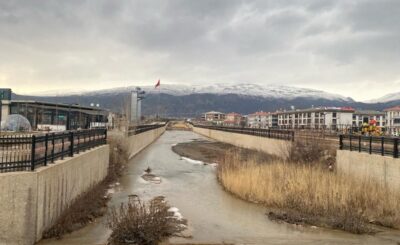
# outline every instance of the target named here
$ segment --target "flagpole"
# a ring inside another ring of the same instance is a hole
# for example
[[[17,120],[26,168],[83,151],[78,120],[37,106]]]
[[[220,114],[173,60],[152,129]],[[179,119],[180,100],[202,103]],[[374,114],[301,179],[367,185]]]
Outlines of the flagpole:
[[[160,97],[161,85],[158,86],[158,92],[159,90],[158,95],[158,113],[157,111],[158,116],[157,116],[159,120],[160,116]]]

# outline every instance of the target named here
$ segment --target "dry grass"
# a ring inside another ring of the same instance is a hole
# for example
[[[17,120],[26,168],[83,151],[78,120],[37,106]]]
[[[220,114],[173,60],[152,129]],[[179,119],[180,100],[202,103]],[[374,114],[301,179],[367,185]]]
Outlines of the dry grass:
[[[126,244],[156,245],[164,238],[177,234],[184,230],[186,221],[175,218],[174,213],[169,211],[169,207],[162,197],[158,197],[151,200],[147,203],[142,201],[137,197],[131,198],[127,204],[122,203],[120,207],[111,209],[111,211],[108,216],[108,227],[113,231],[109,239],[109,243],[113,245]]]
[[[221,183],[227,190],[244,199],[264,204],[269,207],[298,214],[303,222],[319,225],[321,221],[328,226],[356,233],[368,232],[367,224],[371,222],[390,227],[400,228],[400,193],[391,191],[388,187],[369,179],[355,179],[346,175],[328,171],[323,165],[309,164],[296,164],[275,160],[268,162],[262,162],[250,159],[243,161],[241,156],[236,151],[226,154],[218,170],[218,176]]]

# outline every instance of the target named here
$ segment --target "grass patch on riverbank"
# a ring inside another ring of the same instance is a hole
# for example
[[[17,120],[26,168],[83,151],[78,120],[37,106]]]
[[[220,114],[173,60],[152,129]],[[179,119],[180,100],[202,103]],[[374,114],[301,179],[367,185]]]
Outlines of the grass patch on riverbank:
[[[283,220],[290,223],[304,223],[321,226],[336,228],[355,233],[373,232],[371,223],[400,229],[400,194],[377,182],[370,179],[360,179],[327,170],[326,166],[319,164],[308,164],[274,160],[265,162],[250,158],[244,161],[237,150],[226,153],[218,169],[218,178],[225,189],[243,199],[262,204],[275,210],[280,210],[277,214],[269,213],[271,218]]]

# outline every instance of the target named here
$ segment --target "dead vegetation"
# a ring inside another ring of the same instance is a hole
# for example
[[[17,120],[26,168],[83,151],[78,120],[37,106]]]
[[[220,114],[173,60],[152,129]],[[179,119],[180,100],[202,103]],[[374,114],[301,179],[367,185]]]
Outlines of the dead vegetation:
[[[370,179],[356,179],[341,173],[328,171],[326,165],[321,163],[331,163],[333,156],[329,153],[329,149],[318,146],[318,142],[294,142],[293,148],[289,149],[288,160],[276,159],[264,161],[256,158],[244,160],[238,151],[231,151],[225,155],[218,169],[218,177],[221,183],[227,190],[243,199],[258,203],[262,203],[274,211],[269,213],[269,218],[281,220],[291,223],[303,223],[336,228],[355,233],[367,233],[375,230],[371,224],[376,224],[391,227],[400,228],[400,193],[392,191],[389,187]]]
[[[111,184],[115,182],[121,174],[124,165],[128,159],[128,155],[122,140],[120,139],[111,138],[108,142],[110,145],[110,159],[108,173],[106,178],[86,192],[78,196],[67,209],[65,209],[54,225],[43,233],[43,238],[54,238],[61,239],[64,234],[70,233],[81,228],[89,223],[93,222],[97,218],[103,216],[107,210],[107,203],[109,198],[106,194],[107,190]]]
[[[186,221],[175,217],[173,212],[165,201],[163,197],[158,197],[151,200],[147,203],[142,201],[136,196],[129,199],[127,204],[122,203],[119,208],[112,208],[109,214],[107,223],[112,232],[108,242],[112,245],[129,244],[155,245],[162,241],[164,238],[175,235],[183,231],[186,227]]]

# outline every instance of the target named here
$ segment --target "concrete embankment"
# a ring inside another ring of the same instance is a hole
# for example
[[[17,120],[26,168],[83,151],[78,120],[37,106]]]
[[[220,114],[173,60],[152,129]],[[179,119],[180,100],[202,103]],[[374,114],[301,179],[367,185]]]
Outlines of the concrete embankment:
[[[364,179],[372,178],[390,187],[400,190],[400,159],[387,156],[375,155],[357,151],[337,150],[336,162],[338,171],[349,174],[359,178],[366,178]]]
[[[109,138],[111,138],[116,141],[120,141],[122,146],[126,148],[125,149],[128,154],[129,158],[131,158],[153,142],[165,132],[167,126],[163,126],[165,127],[162,127],[151,130],[138,134],[130,136],[126,136],[126,134],[122,132],[110,132],[109,134]]]
[[[109,146],[105,145],[77,154],[71,158],[66,158],[48,166],[39,168],[33,172],[24,172],[4,173],[0,175],[0,201],[1,205],[0,212],[0,244],[25,244],[30,245],[41,239],[43,231],[52,226],[60,215],[76,197],[104,179],[106,177],[109,163]]]
[[[193,131],[199,134],[210,138],[219,141],[227,143],[240,147],[257,150],[270,154],[282,157],[285,157],[287,153],[287,150],[291,143],[291,141],[282,140],[250,135],[228,132],[197,127],[193,127]]]
[[[1,205],[0,214],[0,244],[20,245],[29,245],[33,244],[41,239],[43,231],[53,226],[65,209],[81,194],[89,190],[104,179],[108,173],[110,150],[109,145],[104,145],[75,155],[71,158],[66,158],[48,166],[39,168],[32,172],[24,172],[4,173],[0,174],[0,201]],[[165,126],[128,137],[125,134],[110,132],[110,138],[115,137],[122,140],[128,154],[132,157],[154,141],[165,131]]]

